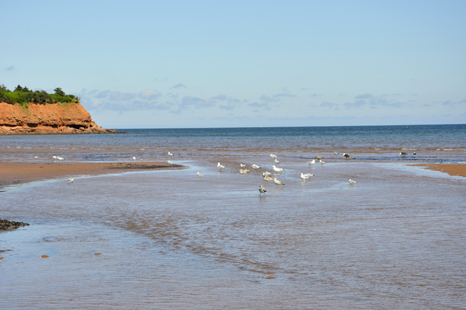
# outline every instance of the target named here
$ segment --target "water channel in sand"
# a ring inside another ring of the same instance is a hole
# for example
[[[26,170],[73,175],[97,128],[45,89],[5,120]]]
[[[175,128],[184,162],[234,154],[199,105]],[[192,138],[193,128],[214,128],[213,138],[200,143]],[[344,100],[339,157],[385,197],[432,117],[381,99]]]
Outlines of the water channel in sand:
[[[1,193],[0,211],[3,218],[18,219],[33,224],[18,231],[0,234],[1,248],[11,250],[2,253],[3,259],[0,263],[0,308],[90,308],[245,309],[307,309],[356,308],[360,309],[427,308],[445,309],[465,307],[466,207],[465,179],[398,163],[359,161],[336,162],[309,168],[301,158],[288,157],[283,165],[288,169],[277,177],[287,185],[280,187],[262,181],[258,172],[242,175],[228,166],[225,172],[218,172],[214,164],[206,160],[177,161],[191,168],[185,170],[140,172],[76,178],[74,185],[62,179],[34,183],[10,188]],[[300,182],[299,172],[310,172],[316,174],[309,182]],[[258,184],[263,184],[268,191],[265,196],[259,197]],[[354,185],[347,184],[350,177],[359,181]],[[205,177],[197,178],[196,171],[201,171]],[[271,160],[263,157],[260,164]]]

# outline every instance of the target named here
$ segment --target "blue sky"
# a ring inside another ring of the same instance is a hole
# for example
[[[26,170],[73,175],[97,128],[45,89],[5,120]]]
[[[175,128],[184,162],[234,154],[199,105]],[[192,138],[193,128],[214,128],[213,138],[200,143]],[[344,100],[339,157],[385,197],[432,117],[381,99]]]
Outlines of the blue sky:
[[[0,1],[2,40],[0,51],[0,83],[11,89],[20,84],[36,90],[42,89],[52,92],[55,87],[79,96],[83,105],[99,125],[108,128],[143,128],[372,125],[466,123],[466,0],[428,1],[222,1]]]

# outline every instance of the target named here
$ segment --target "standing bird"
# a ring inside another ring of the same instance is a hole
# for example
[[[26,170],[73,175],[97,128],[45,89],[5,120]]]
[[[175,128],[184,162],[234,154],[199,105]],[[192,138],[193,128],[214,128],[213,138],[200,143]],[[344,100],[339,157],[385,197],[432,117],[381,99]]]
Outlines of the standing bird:
[[[275,158],[274,161],[276,164],[280,163],[280,161],[279,160]]]
[[[277,158],[277,155],[271,154],[270,153],[270,157],[273,159]]]
[[[172,164],[174,163],[170,160],[168,160],[167,162],[168,164]]]
[[[133,157],[133,162],[135,162],[136,161],[136,157],[134,155]]]
[[[246,165],[241,163],[240,164],[241,169],[242,168],[246,167]]]
[[[218,162],[217,166],[218,170],[222,170],[226,167],[225,166],[220,164],[220,162]]]
[[[309,180],[310,178],[311,177],[315,175],[308,173],[305,174],[301,173],[301,176],[300,176],[303,181]]]
[[[199,172],[197,172],[197,176],[200,177],[201,177],[203,176],[204,175]]]
[[[239,170],[240,174],[246,174],[250,172],[250,170],[248,169],[241,169]]]
[[[326,162],[322,160],[322,159],[318,161],[321,163],[319,164],[324,165],[325,163]]]
[[[312,160],[307,162],[307,163],[309,166],[310,167],[315,164],[315,159]]]
[[[261,167],[255,164],[252,164],[251,168],[252,167],[254,169],[260,169]]]
[[[169,150],[168,152],[168,156],[174,156]]]
[[[280,181],[275,177],[273,179],[275,184],[278,185],[286,185]]]
[[[263,178],[267,183],[270,181],[274,180],[273,179],[270,175],[264,175]]]
[[[399,155],[401,156],[405,156],[408,154],[405,152],[400,152]]]
[[[354,184],[358,182],[357,181],[350,179],[348,179],[348,181],[350,184]]]
[[[343,153],[343,155],[346,159],[351,157],[352,156],[346,153]]]
[[[68,182],[70,183],[74,183],[74,178],[68,178]]]
[[[266,195],[264,194],[268,191],[261,185],[260,184],[259,189],[260,195],[262,194]]]
[[[336,155],[340,154],[339,153],[335,151],[333,153]]]
[[[276,167],[274,164],[272,167],[275,172],[282,172],[285,170],[282,168]]]

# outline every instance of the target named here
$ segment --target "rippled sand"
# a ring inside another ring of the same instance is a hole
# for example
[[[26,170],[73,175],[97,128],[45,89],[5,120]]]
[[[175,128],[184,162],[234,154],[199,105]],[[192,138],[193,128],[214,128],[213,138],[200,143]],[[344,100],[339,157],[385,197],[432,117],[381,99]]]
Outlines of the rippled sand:
[[[191,309],[342,309],[414,309],[425,308],[446,309],[466,307],[464,258],[466,253],[466,207],[465,178],[397,163],[377,163],[361,161],[341,161],[307,167],[305,159],[290,157],[280,158],[285,171],[276,177],[287,185],[279,187],[261,180],[260,174],[265,168],[245,175],[239,173],[239,161],[258,164],[271,170],[268,155],[259,158],[244,156],[240,157],[222,157],[177,161],[189,169],[170,171],[144,171],[102,176],[78,177],[72,185],[65,179],[31,183],[7,189],[1,193],[0,210],[2,217],[28,222],[32,226],[0,235],[0,257],[0,306],[7,309],[44,307],[50,309],[136,308]],[[310,181],[302,182],[299,176],[302,171],[315,174]],[[259,196],[258,187],[261,183],[267,190],[266,196]],[[227,166],[224,172],[217,172],[216,161]],[[356,180],[356,185],[349,185],[348,178]],[[196,177],[197,170],[205,177]]]

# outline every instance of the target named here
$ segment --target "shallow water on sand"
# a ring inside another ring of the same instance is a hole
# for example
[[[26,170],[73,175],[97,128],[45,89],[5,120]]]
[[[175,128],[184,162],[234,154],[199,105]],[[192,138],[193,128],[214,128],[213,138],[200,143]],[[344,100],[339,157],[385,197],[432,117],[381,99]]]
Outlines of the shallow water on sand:
[[[369,161],[341,161],[308,167],[305,160],[289,156],[279,165],[287,169],[277,177],[286,185],[280,187],[264,182],[257,170],[243,176],[228,156],[221,160],[228,164],[224,172],[218,172],[212,160],[176,161],[191,168],[177,171],[157,171],[77,178],[74,184],[68,184],[67,179],[33,183],[1,192],[0,213],[5,218],[27,222],[33,225],[19,231],[0,234],[0,249],[12,249],[2,253],[0,264],[0,307],[5,308],[33,308],[40,304],[47,308],[92,308],[243,309],[328,309],[341,308],[376,309],[466,308],[466,270],[463,265],[466,254],[466,179],[397,163],[381,163]],[[300,171],[316,174],[310,181],[301,182]],[[264,155],[257,163],[270,167],[272,161]],[[267,190],[266,196],[259,196],[258,187],[261,183]],[[347,183],[348,177],[358,181],[354,186]],[[245,155],[241,159],[252,164],[252,158]],[[199,170],[205,177],[196,177]]]

